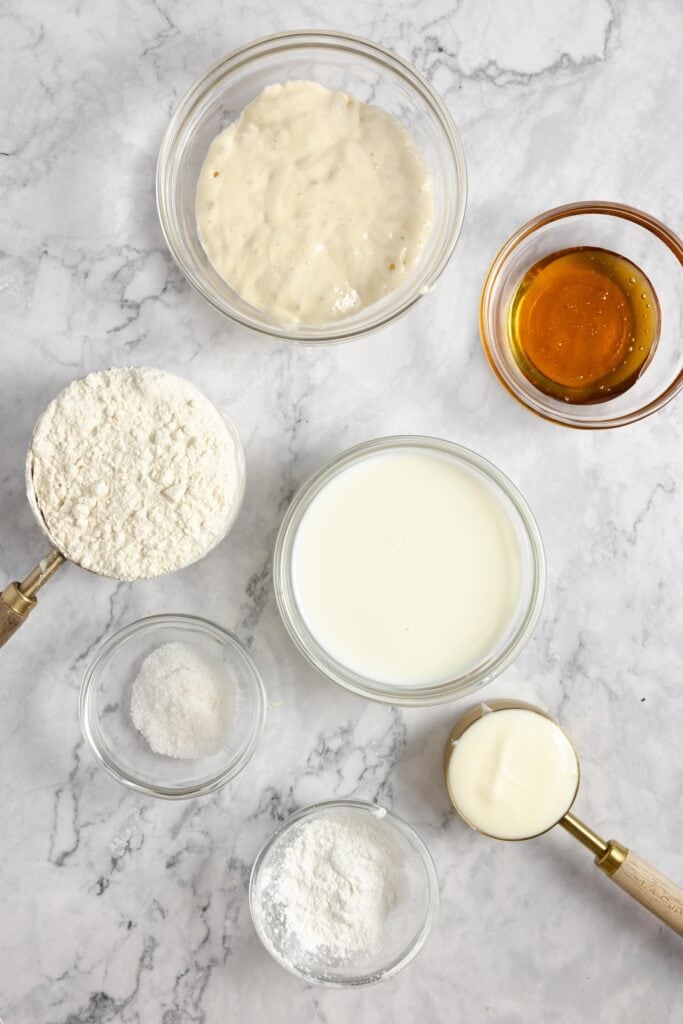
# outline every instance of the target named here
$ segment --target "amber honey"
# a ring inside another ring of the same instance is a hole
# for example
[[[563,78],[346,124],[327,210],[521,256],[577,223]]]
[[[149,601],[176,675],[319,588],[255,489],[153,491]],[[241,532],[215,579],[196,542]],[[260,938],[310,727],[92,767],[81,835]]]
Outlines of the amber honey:
[[[660,329],[659,304],[650,281],[635,264],[615,252],[591,247],[575,247],[547,255],[527,271],[511,302],[508,320],[508,337],[517,364],[527,379],[542,392],[571,403],[594,403],[610,399],[631,387],[642,373],[654,352]]]

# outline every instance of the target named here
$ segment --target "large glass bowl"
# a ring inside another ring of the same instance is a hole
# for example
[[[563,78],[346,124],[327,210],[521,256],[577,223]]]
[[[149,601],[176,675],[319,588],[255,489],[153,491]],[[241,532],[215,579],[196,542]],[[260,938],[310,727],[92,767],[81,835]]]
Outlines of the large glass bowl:
[[[545,561],[541,537],[532,513],[522,495],[507,477],[490,462],[468,449],[448,441],[429,437],[408,435],[382,438],[364,443],[342,453],[311,477],[294,497],[280,527],[274,552],[274,586],[277,603],[286,628],[298,649],[315,668],[333,681],[359,695],[391,705],[420,706],[442,703],[470,693],[488,684],[515,660],[532,634],[541,611],[545,585]],[[521,574],[517,605],[505,630],[475,666],[457,676],[429,685],[392,685],[359,674],[330,655],[313,636],[297,603],[293,578],[293,554],[298,528],[307,510],[317,495],[332,479],[355,463],[381,453],[422,450],[440,455],[476,476],[494,494],[509,522],[519,545]]]
[[[497,255],[488,273],[481,298],[480,323],[481,338],[488,361],[502,385],[522,404],[545,419],[573,428],[596,429],[622,426],[643,418],[658,410],[675,396],[683,385],[683,242],[661,222],[633,208],[614,203],[597,201],[572,204],[553,209],[529,221],[508,240]],[[591,246],[612,251],[635,263],[652,284],[660,306],[661,333],[653,355],[638,379],[627,391],[603,402],[583,405],[571,404],[545,394],[533,386],[517,365],[508,338],[508,314],[513,297],[525,273],[542,258],[557,251],[577,246]]]
[[[157,168],[157,203],[162,230],[172,255],[189,282],[215,309],[243,326],[277,338],[307,343],[344,341],[375,331],[405,313],[419,298],[431,290],[451,256],[461,229],[466,203],[466,167],[461,142],[449,112],[429,83],[401,58],[373,42],[345,34],[324,31],[285,32],[251,42],[215,64],[190,89],[174,114],[162,142]],[[408,130],[432,172],[436,221],[418,264],[400,286],[379,301],[350,316],[324,325],[284,325],[243,300],[217,273],[207,259],[198,236],[195,214],[195,195],[198,176],[211,141],[268,85],[298,79],[314,80],[332,89],[345,91],[390,113]]]
[[[275,830],[259,853],[252,868],[249,890],[251,916],[259,938],[271,956],[290,972],[310,982],[331,987],[359,987],[386,980],[407,965],[421,950],[432,928],[438,908],[438,881],[433,861],[426,847],[413,828],[394,813],[374,804],[356,800],[332,800],[309,806],[294,814]],[[304,823],[319,819],[351,814],[374,821],[401,850],[404,860],[405,893],[400,903],[386,920],[381,949],[346,962],[336,963],[322,955],[307,954],[288,931],[284,917],[272,905],[269,890],[287,848]]]
[[[139,620],[107,639],[98,649],[84,676],[80,697],[80,721],[83,734],[100,766],[121,784],[144,794],[167,799],[180,799],[205,795],[219,789],[245,767],[255,750],[264,726],[266,703],[264,686],[256,666],[242,643],[230,632],[206,620],[190,615],[164,614]],[[232,690],[233,708],[230,724],[221,749],[210,756],[190,760],[159,755],[152,750],[133,724],[130,715],[131,686],[145,658],[161,644],[179,642],[195,647],[223,665]]]

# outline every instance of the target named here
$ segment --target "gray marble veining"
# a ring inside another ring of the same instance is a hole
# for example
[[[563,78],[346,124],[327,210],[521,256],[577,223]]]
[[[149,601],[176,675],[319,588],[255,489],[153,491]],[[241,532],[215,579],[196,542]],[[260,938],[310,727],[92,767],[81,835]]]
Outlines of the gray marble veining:
[[[440,775],[441,744],[464,703],[406,713],[362,701],[314,675],[290,645],[275,609],[269,572],[273,537],[292,492],[320,463],[354,442],[393,432],[427,432],[464,442],[494,461],[516,481],[537,515],[548,555],[548,596],[536,634],[514,667],[484,693],[534,699],[559,716],[577,742],[584,768],[576,810],[605,835],[617,837],[681,881],[682,693],[680,402],[632,428],[581,435],[538,421],[502,392],[488,369],[478,340],[477,307],[483,276],[498,245],[524,220],[550,206],[582,198],[614,198],[640,207],[683,229],[681,189],[683,10],[674,0],[652,2],[505,0],[361,0],[325,7],[298,0],[91,3],[7,0],[0,14],[0,183],[3,443],[0,447],[0,584],[28,570],[45,551],[23,491],[23,461],[33,422],[48,400],[73,377],[110,364],[155,364],[189,377],[233,416],[245,442],[250,476],[244,510],[231,536],[202,563],[167,579],[133,586],[108,582],[67,565],[44,591],[33,620],[0,655],[0,747],[4,787],[0,857],[0,1015],[7,1024],[212,1024],[220,1021],[423,1022],[675,1022],[681,1020],[682,943],[596,873],[587,854],[562,833],[524,844],[494,844],[468,831],[451,813]],[[179,97],[200,72],[228,50],[259,35],[302,26],[341,28],[376,39],[412,61],[444,96],[462,133],[470,176],[470,201],[461,242],[437,289],[403,321],[371,339],[325,350],[298,349],[247,335],[215,315],[187,285],[165,250],[154,209],[154,166],[161,135]],[[337,795],[380,800],[414,823],[434,854],[441,882],[441,910],[421,957],[389,983],[356,993],[306,987],[271,961],[251,928],[246,895],[251,860],[273,825],[307,802]],[[199,613],[232,627],[249,643],[266,681],[270,707],[263,743],[248,769],[220,794],[189,804],[164,804],[122,790],[96,767],[80,736],[77,711],[79,681],[91,651],[104,636],[141,615],[173,610]]]

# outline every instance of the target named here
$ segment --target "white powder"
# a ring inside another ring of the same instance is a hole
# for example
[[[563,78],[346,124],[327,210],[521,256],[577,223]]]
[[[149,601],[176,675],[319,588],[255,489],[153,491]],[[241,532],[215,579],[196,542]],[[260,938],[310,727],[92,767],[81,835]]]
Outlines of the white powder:
[[[351,810],[306,821],[300,825],[280,860],[276,859],[266,878],[266,897],[270,916],[282,919],[288,936],[307,954],[319,954],[343,961],[358,955],[376,952],[381,948],[385,920],[401,901],[406,891],[404,856],[402,849],[386,827],[363,814]]]
[[[154,650],[144,661],[132,687],[131,702],[131,719],[155,753],[173,757],[191,759],[209,756],[217,752],[223,744],[230,725],[232,706],[230,682],[225,669],[220,662],[194,647],[180,642],[169,642]]]
[[[37,505],[51,537],[62,552],[83,567],[108,576],[130,580],[151,577],[178,569],[202,556],[223,536],[238,511],[243,489],[244,467],[241,447],[219,411],[189,382],[159,370],[147,368],[115,368],[97,372],[73,382],[52,401],[36,426],[27,463]]]

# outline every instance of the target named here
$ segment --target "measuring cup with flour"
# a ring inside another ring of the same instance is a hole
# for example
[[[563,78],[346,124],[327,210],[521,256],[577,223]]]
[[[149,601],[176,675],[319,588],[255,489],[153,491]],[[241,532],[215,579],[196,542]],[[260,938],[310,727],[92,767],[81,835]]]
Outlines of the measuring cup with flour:
[[[21,582],[10,583],[0,595],[0,646],[7,641],[36,605],[36,593],[67,558],[89,571],[114,579],[131,581],[157,577],[187,566],[202,558],[226,536],[240,511],[245,485],[244,453],[235,426],[190,382],[158,369],[127,367],[98,371],[73,382],[52,401],[36,424],[25,464],[28,502],[53,548]]]

